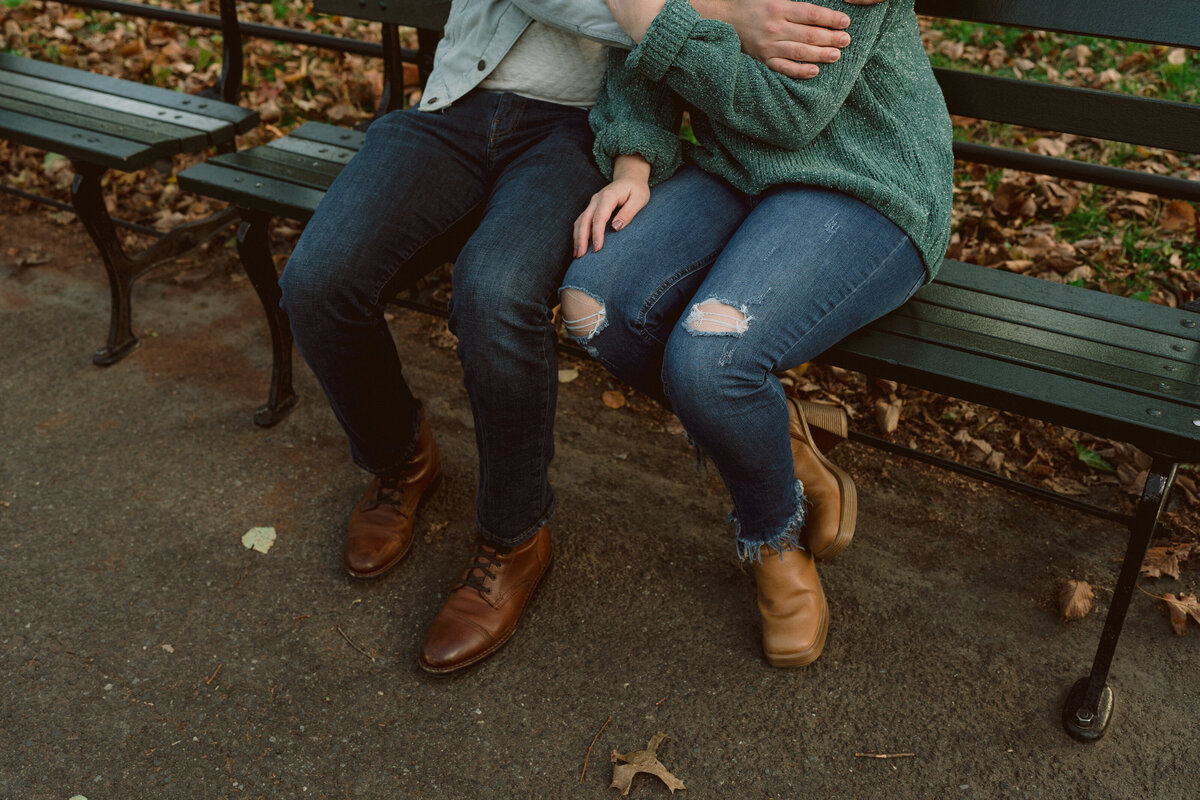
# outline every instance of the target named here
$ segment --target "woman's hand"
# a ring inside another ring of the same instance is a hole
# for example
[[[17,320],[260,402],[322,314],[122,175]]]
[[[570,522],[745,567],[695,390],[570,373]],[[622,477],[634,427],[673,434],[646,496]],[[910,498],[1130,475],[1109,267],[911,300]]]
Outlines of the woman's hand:
[[[605,230],[611,218],[613,230],[619,230],[629,223],[646,204],[650,198],[649,177],[651,168],[649,162],[640,155],[621,155],[614,161],[613,180],[591,198],[589,204],[574,223],[574,257],[578,258],[586,254],[590,240],[596,253],[602,248]]]

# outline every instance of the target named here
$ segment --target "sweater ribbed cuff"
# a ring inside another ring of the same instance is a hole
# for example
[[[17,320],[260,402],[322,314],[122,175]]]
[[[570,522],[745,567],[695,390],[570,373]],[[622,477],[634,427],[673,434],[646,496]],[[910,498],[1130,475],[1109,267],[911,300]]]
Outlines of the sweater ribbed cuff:
[[[663,130],[651,125],[635,122],[611,123],[596,136],[593,151],[598,168],[607,179],[612,180],[614,162],[617,156],[637,154],[647,159],[651,166],[649,185],[653,187],[672,175],[680,167],[682,159],[681,146],[677,137],[665,135]]]
[[[668,0],[663,8],[650,24],[641,43],[631,51],[625,64],[629,68],[638,70],[649,79],[655,82],[660,81],[690,36],[693,29],[702,18],[687,0]]]

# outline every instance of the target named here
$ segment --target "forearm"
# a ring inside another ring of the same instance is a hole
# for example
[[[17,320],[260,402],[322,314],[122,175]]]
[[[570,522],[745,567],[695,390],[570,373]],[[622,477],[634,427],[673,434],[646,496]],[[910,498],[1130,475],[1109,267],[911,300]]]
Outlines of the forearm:
[[[826,67],[818,81],[797,81],[779,74],[740,51],[737,36],[728,25],[702,18],[685,0],[669,0],[645,33],[643,42],[630,54],[624,65],[652,83],[663,83],[715,123],[792,149],[802,147],[824,128],[841,107],[872,54],[889,7],[853,9],[855,37],[837,64]]]

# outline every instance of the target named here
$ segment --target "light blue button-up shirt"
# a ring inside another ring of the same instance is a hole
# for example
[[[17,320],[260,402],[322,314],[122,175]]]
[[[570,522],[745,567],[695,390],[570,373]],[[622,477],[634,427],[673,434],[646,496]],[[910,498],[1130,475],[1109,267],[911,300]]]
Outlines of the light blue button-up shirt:
[[[630,49],[634,44],[617,25],[603,0],[454,0],[435,57],[433,70],[427,82],[419,108],[425,112],[446,108],[474,88],[491,72],[533,20],[578,34],[605,44]]]

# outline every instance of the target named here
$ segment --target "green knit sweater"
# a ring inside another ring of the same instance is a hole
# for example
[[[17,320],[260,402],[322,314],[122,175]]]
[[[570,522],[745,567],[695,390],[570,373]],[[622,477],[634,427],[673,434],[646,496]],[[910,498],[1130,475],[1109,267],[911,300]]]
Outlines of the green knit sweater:
[[[652,163],[651,186],[674,174],[684,158],[752,195],[774,185],[796,183],[835,189],[858,198],[889,218],[908,235],[920,252],[931,279],[941,263],[949,238],[953,159],[949,115],[921,43],[912,0],[891,0],[866,8],[834,0],[814,0],[849,14],[852,41],[835,64],[823,65],[817,78],[796,81],[773,71],[742,52],[736,31],[726,23],[702,18],[686,0],[668,0],[632,53],[614,50],[590,121],[596,134],[594,152],[601,170],[610,177],[616,155],[640,153]],[[697,144],[681,143],[677,135],[683,110],[688,110]]]

